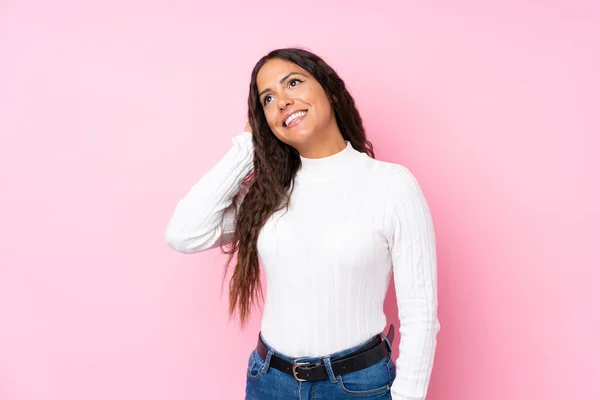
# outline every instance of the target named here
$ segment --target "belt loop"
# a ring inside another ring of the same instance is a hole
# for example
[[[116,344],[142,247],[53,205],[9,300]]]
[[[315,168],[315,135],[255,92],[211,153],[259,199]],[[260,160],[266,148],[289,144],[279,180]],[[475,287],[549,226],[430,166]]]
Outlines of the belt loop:
[[[389,328],[387,336],[382,332],[380,335],[385,341],[386,342],[390,353],[392,353],[392,343],[394,336],[394,326],[392,323]]]
[[[265,358],[265,361],[261,369],[263,373],[267,373],[270,367],[270,363],[272,355],[274,354],[274,350],[271,349],[267,347],[268,351],[268,352]]]
[[[331,361],[329,357],[325,357],[327,358],[323,358],[323,363],[324,361],[325,366],[329,379],[331,383],[337,383],[337,379],[335,375],[334,374],[331,364]]]

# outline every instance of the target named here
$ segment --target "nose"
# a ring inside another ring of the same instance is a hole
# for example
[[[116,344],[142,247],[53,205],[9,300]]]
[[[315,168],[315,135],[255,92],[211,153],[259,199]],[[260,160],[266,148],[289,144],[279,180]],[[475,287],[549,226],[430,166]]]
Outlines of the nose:
[[[280,110],[284,110],[289,106],[293,104],[293,100],[289,97],[285,95],[280,95],[278,98],[278,106]]]

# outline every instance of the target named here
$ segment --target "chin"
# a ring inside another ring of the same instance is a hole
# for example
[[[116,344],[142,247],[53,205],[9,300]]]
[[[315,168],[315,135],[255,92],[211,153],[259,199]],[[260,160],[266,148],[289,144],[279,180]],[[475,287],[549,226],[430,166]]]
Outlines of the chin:
[[[295,147],[299,146],[303,146],[311,141],[314,137],[313,132],[300,132],[293,135],[288,136],[288,139],[291,145],[295,145]]]
[[[288,131],[286,132],[280,133],[276,136],[283,142],[292,146],[296,147],[296,145],[302,145],[308,142],[313,138],[314,134],[313,130],[306,129],[296,130],[298,131],[283,129]]]

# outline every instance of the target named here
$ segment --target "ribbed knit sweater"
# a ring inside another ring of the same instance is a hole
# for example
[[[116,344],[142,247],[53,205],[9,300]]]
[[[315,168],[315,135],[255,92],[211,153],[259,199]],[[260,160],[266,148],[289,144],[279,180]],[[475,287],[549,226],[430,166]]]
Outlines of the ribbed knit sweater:
[[[391,388],[393,400],[425,400],[431,374],[440,324],[437,317],[437,279],[434,228],[427,202],[415,177],[406,166],[373,159],[346,143],[346,149],[331,156],[315,159],[301,158],[301,166],[296,175],[289,209],[275,212],[260,231],[257,247],[266,278],[266,289],[261,331],[265,341],[282,354],[292,357],[327,355],[354,346],[383,331],[386,325],[383,303],[393,271],[400,323],[400,350],[396,362],[397,376]],[[180,253],[193,253],[217,248],[220,238],[229,240],[234,229],[235,208],[226,211],[253,166],[253,148],[251,132],[244,132],[232,138],[233,146],[188,192],[177,205],[165,233],[167,244]]]

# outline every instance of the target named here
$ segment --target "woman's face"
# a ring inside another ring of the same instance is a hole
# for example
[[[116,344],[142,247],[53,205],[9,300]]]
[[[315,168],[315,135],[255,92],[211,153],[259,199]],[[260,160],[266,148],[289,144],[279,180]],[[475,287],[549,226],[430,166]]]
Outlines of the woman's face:
[[[291,62],[279,59],[271,59],[261,67],[257,75],[257,85],[259,96],[259,101],[263,108],[266,119],[272,131],[282,142],[298,148],[315,138],[315,136],[325,134],[329,131],[334,131],[333,127],[337,128],[334,114],[328,98],[323,88],[313,76],[297,65]]]

